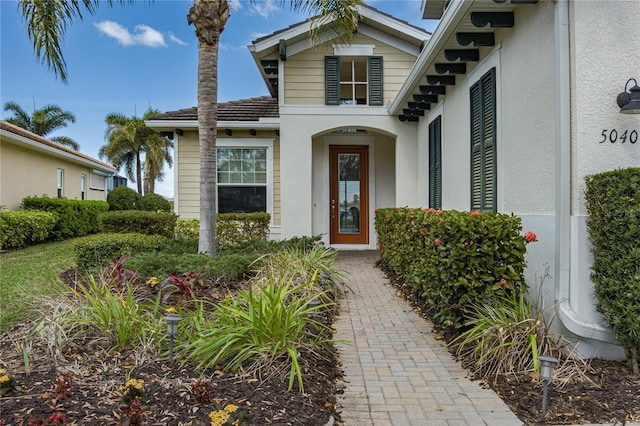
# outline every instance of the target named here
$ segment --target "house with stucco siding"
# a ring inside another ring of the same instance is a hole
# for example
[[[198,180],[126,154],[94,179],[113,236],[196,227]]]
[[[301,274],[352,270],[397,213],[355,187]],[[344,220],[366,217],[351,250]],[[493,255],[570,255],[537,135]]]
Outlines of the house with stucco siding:
[[[533,290],[541,292],[546,307],[557,309],[556,329],[577,342],[582,355],[615,358],[625,357],[596,311],[590,274],[591,259],[584,201],[584,176],[608,170],[640,165],[640,114],[622,114],[616,98],[640,80],[640,3],[634,0],[619,0],[614,3],[577,0],[422,0],[423,18],[440,20],[433,35],[364,5],[357,34],[349,45],[327,43],[312,47],[308,34],[311,22],[305,21],[254,41],[249,49],[271,95],[219,104],[218,140],[218,205],[220,211],[268,211],[272,216],[271,237],[286,238],[301,235],[321,235],[325,244],[341,249],[375,249],[374,209],[382,207],[405,206],[511,213],[521,217],[525,229],[536,232],[539,242],[528,247],[526,276]],[[161,113],[147,123],[154,128],[175,134],[175,210],[182,217],[199,218],[199,168],[196,108]]]
[[[70,199],[106,201],[109,181],[117,171],[114,167],[72,149],[49,140],[5,121],[0,121],[0,205],[10,210],[19,210],[22,199],[31,196],[48,196],[53,198],[62,197]]]

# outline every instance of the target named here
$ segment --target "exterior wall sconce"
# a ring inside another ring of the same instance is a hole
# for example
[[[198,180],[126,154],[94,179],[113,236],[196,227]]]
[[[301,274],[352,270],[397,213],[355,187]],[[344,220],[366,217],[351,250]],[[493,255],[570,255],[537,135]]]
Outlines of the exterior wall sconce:
[[[548,384],[553,378],[553,373],[554,367],[559,361],[556,357],[542,355],[537,358],[540,362],[540,378],[543,382],[543,391],[542,412],[541,414],[543,419],[545,417],[547,409],[548,389]]]
[[[250,135],[255,136],[257,133],[258,132],[254,129],[250,129],[249,131]]]
[[[620,108],[620,113],[627,114],[640,114],[640,88],[637,82],[634,78],[630,78],[625,85],[625,90],[617,96],[617,103]],[[627,88],[633,80],[634,86],[627,90]]]
[[[167,324],[167,330],[166,332],[170,339],[169,357],[169,361],[172,362],[173,356],[173,351],[174,337],[178,331],[178,324],[181,320],[180,316],[174,313],[171,313],[164,317]]]
[[[232,129],[228,129],[228,128],[224,130],[225,134],[225,135],[230,136],[232,136]]]
[[[184,133],[183,129],[177,128],[176,127],[175,132],[178,136],[182,136]]]

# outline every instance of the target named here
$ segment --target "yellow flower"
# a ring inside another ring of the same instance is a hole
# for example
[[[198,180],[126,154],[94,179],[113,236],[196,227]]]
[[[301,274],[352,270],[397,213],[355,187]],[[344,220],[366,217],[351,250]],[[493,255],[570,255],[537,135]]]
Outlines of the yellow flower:
[[[237,411],[238,408],[239,407],[233,404],[229,404],[223,409],[226,411],[232,413]]]
[[[2,383],[9,382],[10,380],[9,376],[7,375],[4,375],[0,376],[0,383]]]
[[[165,312],[168,313],[175,313],[177,312],[175,307],[167,307],[166,309],[165,307]]]
[[[209,416],[211,420],[211,426],[221,426],[225,424],[229,418],[229,413],[226,412],[222,410],[218,410],[210,413]]]
[[[141,390],[144,382],[142,379],[130,379],[126,382],[125,386],[125,390],[128,390],[132,388],[139,390]]]
[[[157,277],[152,277],[147,280],[147,284],[151,286],[151,287],[155,287],[158,283],[158,281]]]
[[[0,375],[4,375],[6,373],[6,369],[2,368],[0,368]]]

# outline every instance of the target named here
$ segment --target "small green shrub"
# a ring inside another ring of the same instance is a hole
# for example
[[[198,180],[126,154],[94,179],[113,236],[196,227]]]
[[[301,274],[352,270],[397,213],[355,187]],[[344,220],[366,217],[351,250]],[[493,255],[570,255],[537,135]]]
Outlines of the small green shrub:
[[[74,256],[76,264],[79,268],[87,269],[104,265],[115,259],[119,259],[125,256],[143,252],[155,251],[163,245],[167,238],[157,235],[146,235],[134,233],[125,234],[113,233],[111,234],[99,234],[78,239],[74,244],[75,256]]]
[[[613,330],[617,341],[626,349],[635,374],[639,374],[640,342],[640,266],[640,168],[626,168],[602,173],[586,177],[586,205],[588,213],[587,225],[594,259],[591,278],[595,285],[595,292],[597,299],[597,310],[601,313],[604,320]]]
[[[141,203],[141,196],[134,190],[126,186],[119,186],[110,191],[107,195],[107,201],[110,211],[121,210],[139,210]]]
[[[446,211],[430,209],[392,208],[376,210],[375,224],[383,263],[413,287],[435,311],[434,319],[439,326],[461,328],[465,321],[464,310],[466,306],[497,296],[525,292],[527,287],[523,275],[525,260],[526,244],[536,240],[535,234],[529,232],[523,237],[520,218],[503,214],[472,212]]]
[[[105,201],[83,200],[71,200],[59,198],[39,197],[28,197],[22,200],[22,208],[25,210],[35,210],[53,212],[58,215],[59,220],[51,234],[52,239],[59,240],[83,236],[95,233],[99,231],[98,221],[97,218],[99,214],[108,211],[109,206]]]
[[[128,233],[132,232],[149,235],[162,235],[168,238],[173,238],[175,234],[175,224],[178,217],[171,213],[156,212],[132,210],[123,210],[119,211],[111,211],[101,214],[98,218],[101,231],[107,233]]]
[[[267,240],[269,233],[270,214],[262,212],[254,213],[225,213],[216,215],[216,242],[219,249],[223,249],[245,243],[254,240]],[[176,238],[199,238],[199,220],[195,219],[178,219],[176,226]]]
[[[146,211],[163,212],[167,213],[171,212],[171,205],[169,201],[160,195],[153,193],[149,193],[142,196],[140,204],[141,209]]]
[[[162,281],[171,274],[179,275],[191,271],[205,271],[209,269],[213,259],[207,255],[191,253],[178,254],[174,253],[166,253],[160,248],[158,252],[143,252],[136,254],[129,258],[126,264],[127,268],[134,270],[142,277],[146,278],[155,277]]]
[[[0,212],[0,249],[15,248],[22,248],[27,246],[44,242],[49,238],[59,219],[58,215],[52,212],[36,211],[31,211],[22,211]]]

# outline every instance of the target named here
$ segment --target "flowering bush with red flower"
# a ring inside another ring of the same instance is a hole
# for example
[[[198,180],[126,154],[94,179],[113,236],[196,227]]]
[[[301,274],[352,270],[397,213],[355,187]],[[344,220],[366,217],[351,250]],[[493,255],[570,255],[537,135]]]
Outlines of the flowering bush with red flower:
[[[434,319],[443,327],[460,327],[465,321],[465,309],[472,303],[478,302],[496,295],[504,295],[526,291],[524,275],[526,244],[538,240],[534,233],[529,232],[523,236],[520,218],[512,215],[485,213],[476,211],[466,212],[437,210],[432,208],[413,209],[405,208],[384,209],[380,208],[375,217],[375,223],[382,262],[416,290],[435,309]]]

